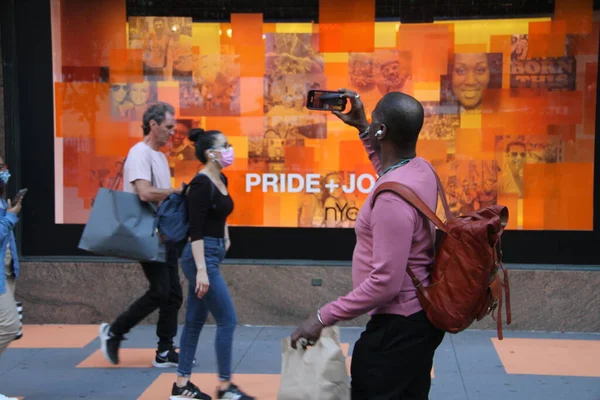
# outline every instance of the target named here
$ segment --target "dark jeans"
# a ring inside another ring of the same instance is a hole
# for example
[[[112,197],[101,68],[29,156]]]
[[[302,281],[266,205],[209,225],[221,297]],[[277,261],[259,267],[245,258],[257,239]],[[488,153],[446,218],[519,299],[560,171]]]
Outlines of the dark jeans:
[[[167,248],[167,263],[141,263],[145,275],[149,283],[149,290],[131,305],[128,309],[117,318],[111,326],[111,331],[114,335],[121,336],[127,334],[130,330],[158,308],[159,314],[156,333],[159,339],[158,346],[159,353],[173,348],[173,339],[177,333],[177,327],[178,312],[182,304],[182,289],[179,278],[177,252],[175,248]]]
[[[352,400],[427,400],[431,384],[430,374],[432,369],[434,353],[444,337],[444,332],[433,327],[422,311],[407,317],[396,315],[374,315],[368,323],[365,330],[355,345],[353,352],[351,368],[352,384]]]
[[[226,381],[231,379],[233,337],[237,322],[237,316],[226,282],[220,273],[219,266],[225,256],[225,246],[223,238],[204,237],[204,252],[210,286],[208,291],[203,298],[199,299],[195,293],[197,268],[189,243],[185,246],[181,259],[181,267],[188,281],[188,293],[186,317],[180,341],[180,354],[177,372],[178,376],[190,377],[200,334],[206,321],[209,312],[214,316],[217,325],[215,343],[218,365],[218,373],[221,381]]]

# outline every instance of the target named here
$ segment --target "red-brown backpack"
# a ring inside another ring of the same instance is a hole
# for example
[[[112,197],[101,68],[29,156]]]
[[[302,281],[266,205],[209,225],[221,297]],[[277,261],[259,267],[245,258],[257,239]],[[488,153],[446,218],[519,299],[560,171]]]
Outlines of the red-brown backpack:
[[[413,206],[424,216],[436,225],[443,233],[431,271],[429,287],[424,287],[408,265],[407,272],[418,290],[418,298],[429,320],[435,327],[450,333],[457,333],[467,328],[476,320],[480,320],[490,313],[497,321],[498,338],[502,341],[502,317],[503,291],[506,298],[507,325],[511,323],[510,300],[508,274],[501,261],[500,239],[508,218],[508,210],[505,206],[493,205],[456,218],[452,217],[441,182],[434,170],[437,180],[438,190],[448,221],[444,224],[437,216],[408,186],[395,182],[386,182],[378,185],[372,198],[372,207],[378,195],[383,192],[393,192]],[[497,309],[497,317],[492,313]],[[502,281],[500,269],[504,276]]]

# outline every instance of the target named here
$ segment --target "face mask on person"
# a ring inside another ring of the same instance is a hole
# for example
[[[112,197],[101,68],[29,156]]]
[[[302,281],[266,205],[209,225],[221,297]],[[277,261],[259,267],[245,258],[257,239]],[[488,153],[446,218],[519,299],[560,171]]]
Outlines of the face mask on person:
[[[229,166],[233,163],[234,159],[234,154],[233,147],[229,146],[231,147],[229,147],[225,149],[213,150],[218,152],[222,154],[220,158],[215,158],[212,154],[211,157],[212,159],[220,164],[222,168],[225,168]]]
[[[221,156],[220,163],[223,168],[225,168],[233,164],[234,158],[234,152],[233,147],[229,147],[229,148],[222,150],[221,151]]]
[[[0,171],[0,186],[6,186],[7,182],[8,183],[10,176],[11,176],[9,171],[7,170],[2,170],[4,171]]]

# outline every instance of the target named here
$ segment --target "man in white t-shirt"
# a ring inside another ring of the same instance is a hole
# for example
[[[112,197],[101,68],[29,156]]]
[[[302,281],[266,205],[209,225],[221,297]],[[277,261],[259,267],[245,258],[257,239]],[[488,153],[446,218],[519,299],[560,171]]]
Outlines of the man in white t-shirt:
[[[124,336],[135,326],[158,308],[159,314],[156,333],[159,338],[157,353],[153,365],[160,368],[177,367],[179,357],[173,344],[173,339],[177,333],[177,322],[178,312],[182,303],[182,290],[179,279],[177,250],[167,246],[167,259],[166,263],[154,262],[141,263],[145,275],[149,282],[149,290],[135,302],[111,324],[103,323],[100,328],[101,348],[106,359],[115,365],[119,363],[118,352]],[[124,167],[124,192],[137,193],[142,201],[158,204],[168,196],[182,190],[172,188],[169,166],[165,155],[158,150],[167,144],[174,131],[175,123],[173,106],[165,103],[157,103],[148,107],[143,116],[143,127],[144,139],[130,149]]]

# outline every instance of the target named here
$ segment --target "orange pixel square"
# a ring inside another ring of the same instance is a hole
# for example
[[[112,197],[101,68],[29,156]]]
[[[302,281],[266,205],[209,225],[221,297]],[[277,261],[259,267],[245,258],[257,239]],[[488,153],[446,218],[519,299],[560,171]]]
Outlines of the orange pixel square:
[[[319,0],[319,51],[325,53],[329,52],[333,53],[354,52],[373,52],[375,45],[375,0]]]
[[[234,374],[233,381],[241,387],[247,392],[259,399],[276,399],[280,384],[280,375],[272,374]],[[163,400],[168,397],[171,392],[172,386],[176,379],[176,373],[168,374],[161,374],[144,392],[137,400]],[[196,374],[194,373],[192,378],[197,386],[203,391],[209,394],[216,394],[216,389],[219,383],[217,373],[208,374],[206,373]]]
[[[600,377],[600,364],[598,360],[600,356],[600,342],[589,340],[564,340],[542,339],[503,339],[502,341],[492,338],[492,342],[505,369],[508,374],[518,374],[564,376]]]
[[[9,348],[82,348],[86,346],[98,336],[98,325],[33,325],[25,324],[23,327],[23,336],[20,340],[11,342]]]
[[[98,350],[76,366],[78,368],[152,368],[152,361],[156,355],[154,349],[133,349],[123,348],[119,350],[119,365],[114,365],[106,360],[101,350]]]

